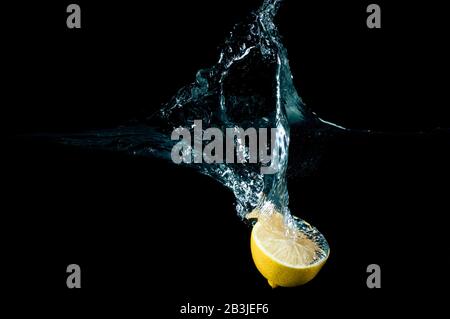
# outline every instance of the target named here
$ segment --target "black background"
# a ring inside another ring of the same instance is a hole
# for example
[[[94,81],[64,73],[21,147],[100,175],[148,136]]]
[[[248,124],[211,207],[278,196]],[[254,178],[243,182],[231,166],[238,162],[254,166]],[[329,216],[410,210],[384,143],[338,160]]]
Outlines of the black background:
[[[317,169],[311,176],[296,176],[289,179],[291,211],[318,227],[331,244],[331,257],[317,278],[301,288],[272,290],[254,267],[249,250],[250,228],[237,218],[232,194],[210,178],[158,161],[36,142],[16,137],[23,133],[50,132],[76,132],[99,127],[109,128],[150,113],[170,98],[181,86],[192,81],[197,70],[212,65],[218,57],[218,47],[233,25],[242,19],[260,1],[181,1],[153,2],[77,1],[82,10],[82,28],[70,30],[66,28],[66,1],[36,2],[2,6],[4,68],[2,129],[5,133],[3,210],[5,278],[17,311],[42,311],[62,317],[73,314],[118,314],[134,317],[140,315],[183,318],[177,311],[188,302],[222,307],[224,303],[270,303],[271,317],[337,314],[357,317],[423,310],[431,312],[439,310],[426,297],[438,303],[448,286],[448,253],[445,222],[448,211],[448,131],[437,128],[450,126],[441,97],[443,82],[435,81],[443,71],[438,61],[444,54],[444,10],[436,4],[376,1],[382,8],[382,30],[370,30],[365,26],[367,1],[286,1],[277,19],[287,48],[296,86],[307,105],[322,117],[346,126],[392,132],[385,135],[342,137],[331,140]],[[82,290],[66,289],[66,267],[75,262],[82,268]],[[378,263],[382,270],[382,289],[371,290],[366,287],[366,265]]]

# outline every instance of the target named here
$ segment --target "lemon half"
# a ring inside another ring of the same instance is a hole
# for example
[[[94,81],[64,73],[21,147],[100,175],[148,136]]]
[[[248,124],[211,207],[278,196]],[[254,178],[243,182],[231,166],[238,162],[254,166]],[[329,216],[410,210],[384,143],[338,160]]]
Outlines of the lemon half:
[[[283,215],[275,212],[264,218],[259,218],[253,228],[251,236],[251,250],[253,259],[258,270],[268,281],[269,285],[273,288],[278,286],[287,287],[292,287],[302,285],[313,279],[317,274],[325,263],[329,255],[329,246],[322,234],[309,224],[299,219],[295,219],[295,227],[287,229],[287,225],[284,220]]]

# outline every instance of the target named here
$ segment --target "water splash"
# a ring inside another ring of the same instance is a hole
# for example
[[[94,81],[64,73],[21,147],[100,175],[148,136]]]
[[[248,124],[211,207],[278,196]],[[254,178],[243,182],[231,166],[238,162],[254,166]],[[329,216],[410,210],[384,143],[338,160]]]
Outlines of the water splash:
[[[234,192],[236,200],[236,209],[242,220],[251,211],[269,212],[277,211],[283,214],[288,225],[297,228],[300,221],[306,233],[316,231],[312,226],[291,216],[288,206],[289,200],[286,178],[290,139],[290,125],[316,131],[324,128],[345,129],[322,120],[306,108],[295,88],[286,50],[281,41],[274,19],[282,0],[264,0],[259,9],[251,13],[245,21],[234,26],[220,51],[218,62],[212,67],[198,71],[194,82],[180,89],[176,95],[158,112],[150,116],[138,126],[125,126],[117,129],[60,137],[61,142],[66,144],[109,149],[128,152],[133,155],[159,157],[170,159],[170,152],[174,143],[170,138],[171,132],[176,128],[181,127],[194,129],[194,120],[202,119],[204,128],[216,127],[223,131],[227,128],[276,128],[275,145],[271,145],[276,155],[269,164],[277,170],[275,174],[262,174],[260,170],[262,164],[186,164],[215,179]]]

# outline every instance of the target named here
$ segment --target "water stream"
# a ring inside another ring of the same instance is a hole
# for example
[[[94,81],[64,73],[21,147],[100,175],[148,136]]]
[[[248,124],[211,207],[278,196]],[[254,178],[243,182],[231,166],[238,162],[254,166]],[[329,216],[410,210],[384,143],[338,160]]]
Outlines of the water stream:
[[[298,227],[315,238],[316,229],[300,219],[292,217],[289,208],[289,197],[286,177],[290,139],[290,126],[295,125],[306,130],[325,129],[346,130],[343,128],[322,120],[305,107],[294,85],[286,50],[281,41],[274,19],[282,0],[264,0],[260,8],[250,14],[246,20],[236,25],[222,45],[217,63],[209,68],[198,70],[194,82],[183,87],[157,112],[138,125],[125,126],[111,130],[103,130],[60,137],[59,141],[66,144],[123,151],[135,156],[158,157],[171,160],[171,151],[176,141],[171,140],[171,133],[178,128],[187,128],[193,132],[195,128],[194,120],[201,120],[203,129],[210,128],[217,128],[225,132],[227,128],[276,128],[274,138],[270,144],[274,155],[270,164],[276,173],[270,174],[263,174],[260,167],[268,165],[263,163],[183,163],[213,178],[231,190],[235,194],[237,214],[244,220],[246,215],[256,209],[263,214],[277,211],[283,214],[287,225]],[[245,142],[237,140],[235,147],[247,149]],[[204,145],[205,141],[196,141]]]

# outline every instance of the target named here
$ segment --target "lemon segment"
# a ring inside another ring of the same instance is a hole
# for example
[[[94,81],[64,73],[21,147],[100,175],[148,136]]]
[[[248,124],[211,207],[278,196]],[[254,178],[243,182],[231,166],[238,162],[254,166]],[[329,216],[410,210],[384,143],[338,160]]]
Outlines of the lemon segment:
[[[315,277],[327,260],[329,253],[328,245],[326,244],[327,252],[319,254],[321,248],[313,238],[312,239],[298,229],[290,229],[288,231],[282,215],[278,213],[273,213],[270,217],[260,218],[253,228],[251,236],[251,250],[253,259],[258,270],[268,281],[269,285],[274,288],[278,286],[287,287],[292,287],[302,285],[310,281]],[[320,237],[326,242],[322,235],[317,232]]]

